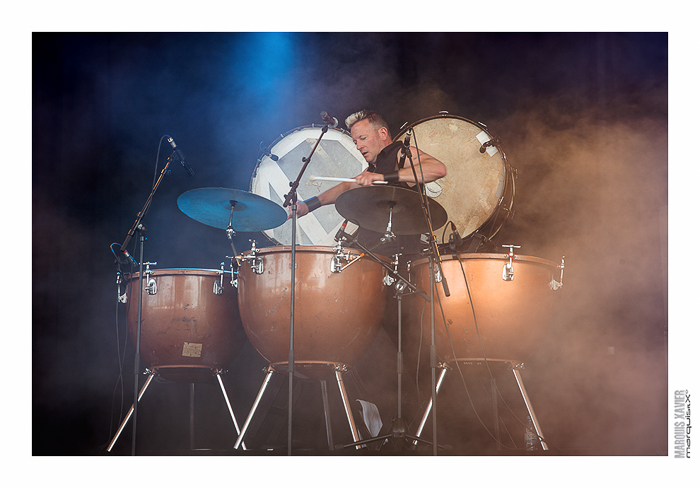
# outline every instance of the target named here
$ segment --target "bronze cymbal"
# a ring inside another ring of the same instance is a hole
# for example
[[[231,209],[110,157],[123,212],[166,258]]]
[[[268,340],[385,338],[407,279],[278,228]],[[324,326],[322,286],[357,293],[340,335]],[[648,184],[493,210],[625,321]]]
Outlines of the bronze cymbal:
[[[391,211],[392,231],[397,235],[412,235],[425,233],[429,232],[421,205],[420,195],[414,190],[393,186],[372,186],[353,189],[342,193],[335,202],[336,209],[345,218],[354,222],[361,227],[377,232],[386,232]],[[447,220],[447,213],[437,201],[427,196],[433,229],[437,229],[443,226]]]
[[[178,207],[187,215],[195,220],[210,226],[221,229],[228,229],[230,219],[233,231],[254,232],[275,228],[287,221],[287,212],[278,204],[256,194],[237,189],[219,188],[201,188],[188,191],[179,196],[177,200]]]

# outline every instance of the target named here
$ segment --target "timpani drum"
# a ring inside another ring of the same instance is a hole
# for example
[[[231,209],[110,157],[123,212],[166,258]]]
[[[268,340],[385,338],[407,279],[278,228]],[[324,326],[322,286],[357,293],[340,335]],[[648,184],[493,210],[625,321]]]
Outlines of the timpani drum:
[[[442,269],[450,290],[450,297],[445,297],[443,287],[438,283],[435,289],[435,336],[437,353],[442,361],[466,360],[525,361],[546,332],[552,317],[553,293],[561,284],[555,280],[556,263],[536,257],[515,255],[511,265],[508,254],[462,253],[457,256],[443,256]],[[423,342],[431,343],[429,304],[421,299],[416,299],[407,320],[423,331]],[[417,287],[429,294],[430,266],[428,259],[422,259],[411,264]]]
[[[439,229],[434,229],[438,243],[447,244],[445,236],[449,236],[450,230],[444,231],[452,220],[462,237],[466,238],[478,232],[489,239],[493,238],[512,214],[515,189],[515,174],[496,140],[487,130],[485,125],[460,117],[443,113],[421,120],[409,126],[413,131],[412,144],[444,163],[447,169],[447,175],[439,180],[426,184],[426,194],[440,203],[447,213],[448,223]],[[395,141],[404,139],[408,127],[394,137]]]
[[[265,151],[265,155],[260,158],[253,174],[250,188],[251,192],[283,206],[285,196],[290,190],[289,183],[295,181],[304,164],[302,159],[308,157],[322,132],[322,127],[304,126],[282,135]],[[353,178],[366,169],[368,165],[361,154],[356,148],[348,132],[338,128],[332,128],[325,133],[313,154],[311,161],[300,181],[298,189],[298,200],[302,201],[314,197],[335,186],[338,182],[311,180],[311,176]],[[344,219],[336,210],[333,205],[326,205],[298,220],[297,244],[323,246],[331,246],[335,244],[334,237]],[[263,232],[274,244],[291,245],[291,219],[282,225]],[[351,233],[357,227],[350,223],[347,230]]]
[[[189,269],[172,269],[150,270],[144,272],[142,300],[142,317],[140,347],[140,356],[147,366],[158,369],[158,373],[167,379],[190,382],[212,376],[212,371],[224,368],[242,348],[246,341],[238,310],[237,292],[231,283],[231,272],[223,270]],[[138,294],[139,272],[127,277],[127,323],[132,342],[136,342],[138,318]]]
[[[367,350],[379,331],[387,299],[387,288],[383,283],[385,269],[381,264],[353,249],[343,250],[320,246],[296,246],[294,336],[294,363],[336,363],[352,366]],[[291,246],[279,246],[252,250],[244,253],[238,276],[238,296],[242,322],[249,341],[269,364],[288,363],[290,340]]]

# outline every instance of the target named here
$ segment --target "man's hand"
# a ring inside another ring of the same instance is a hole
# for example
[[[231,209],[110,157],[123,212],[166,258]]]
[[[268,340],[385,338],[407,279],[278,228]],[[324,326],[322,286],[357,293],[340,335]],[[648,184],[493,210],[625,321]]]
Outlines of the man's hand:
[[[373,186],[375,181],[384,181],[384,178],[382,174],[374,173],[365,170],[355,178],[357,183],[362,186]]]
[[[298,201],[297,204],[297,217],[301,217],[308,214],[309,213],[307,204],[303,201]],[[292,211],[291,204],[288,208],[288,213],[287,220],[291,219],[292,217]]]

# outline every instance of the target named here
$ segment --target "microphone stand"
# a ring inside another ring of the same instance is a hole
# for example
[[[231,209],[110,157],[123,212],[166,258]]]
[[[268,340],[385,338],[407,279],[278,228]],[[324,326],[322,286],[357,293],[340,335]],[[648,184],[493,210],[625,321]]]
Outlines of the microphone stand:
[[[137,323],[134,366],[134,392],[133,417],[132,456],[136,456],[137,420],[139,394],[140,352],[141,329],[142,321],[143,285],[144,245],[146,228],[142,222],[156,192],[164,177],[169,171],[169,167],[172,156],[167,159],[166,164],[161,172],[148,197],[142,209],[137,215],[137,217],[120,248],[120,253],[126,252],[127,247],[131,240],[138,231],[139,235],[139,287],[138,300]]]
[[[429,232],[430,244],[430,317],[431,337],[430,354],[431,376],[431,390],[433,406],[432,415],[433,455],[437,455],[437,413],[436,373],[438,365],[435,337],[435,320],[434,316],[435,302],[434,294],[436,277],[440,276],[442,279],[443,290],[446,297],[450,297],[450,293],[446,278],[442,270],[440,254],[435,237],[427,202],[424,184],[419,184],[414,163],[410,152],[409,145],[412,128],[409,126],[402,150],[400,168],[406,157],[408,157],[416,184],[420,185],[418,191],[425,220]]]
[[[294,365],[294,331],[295,297],[296,237],[297,221],[297,201],[298,197],[297,190],[301,179],[312,157],[322,138],[330,128],[328,123],[322,129],[321,133],[307,158],[301,158],[304,163],[295,181],[289,183],[291,188],[289,193],[285,195],[284,207],[291,205],[292,226],[291,267],[291,284],[290,327],[289,352],[288,361],[289,386],[288,391],[288,443],[287,447],[288,455],[292,456],[292,429],[293,407],[293,387]]]

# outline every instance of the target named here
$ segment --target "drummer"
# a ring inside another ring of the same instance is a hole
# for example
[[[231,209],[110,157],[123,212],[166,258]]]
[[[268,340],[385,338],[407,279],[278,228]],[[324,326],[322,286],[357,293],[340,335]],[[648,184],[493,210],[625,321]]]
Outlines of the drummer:
[[[349,129],[354,143],[368,163],[368,168],[355,178],[356,182],[343,182],[317,196],[297,204],[297,217],[303,216],[324,205],[334,204],[337,198],[346,191],[364,186],[371,186],[378,181],[384,181],[391,185],[412,188],[416,188],[416,179],[407,157],[402,168],[399,167],[402,153],[403,141],[393,142],[388,125],[381,115],[372,110],[363,110],[346,117],[345,124]],[[404,254],[416,254],[420,252],[420,241],[412,236],[398,236],[396,241],[382,244],[380,240],[383,234],[361,228],[356,236],[359,242],[369,248],[377,248],[377,252],[388,256],[399,252]],[[435,158],[411,146],[410,151],[415,168],[415,173],[420,183],[428,183],[446,176],[446,166]]]

